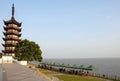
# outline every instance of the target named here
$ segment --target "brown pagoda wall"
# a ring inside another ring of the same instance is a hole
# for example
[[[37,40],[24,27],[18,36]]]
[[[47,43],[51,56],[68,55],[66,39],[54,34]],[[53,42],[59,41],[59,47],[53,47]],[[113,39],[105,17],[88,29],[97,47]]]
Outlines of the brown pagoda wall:
[[[10,50],[14,51],[15,47],[5,47],[5,50]]]
[[[13,41],[7,40],[9,41],[5,41],[5,44],[15,44],[19,42],[17,41]]]
[[[13,29],[10,29],[5,32],[12,33],[18,33],[16,34],[20,33],[18,31]]]
[[[17,25],[13,24],[7,24],[9,25],[5,27],[10,28],[14,28],[12,27],[17,28],[15,29],[9,29],[6,31],[6,35],[5,38],[8,38],[5,42],[5,45],[10,44],[14,44],[14,45],[19,42],[14,40],[9,40],[9,38],[17,39],[19,39],[19,35],[18,37],[19,33],[18,29],[17,31],[16,29],[19,27]],[[6,46],[4,49],[4,50],[9,51],[14,51],[15,49],[15,47],[11,46]],[[15,53],[4,53],[7,55],[13,55]],[[9,33],[13,33],[17,35],[15,35],[9,34]]]

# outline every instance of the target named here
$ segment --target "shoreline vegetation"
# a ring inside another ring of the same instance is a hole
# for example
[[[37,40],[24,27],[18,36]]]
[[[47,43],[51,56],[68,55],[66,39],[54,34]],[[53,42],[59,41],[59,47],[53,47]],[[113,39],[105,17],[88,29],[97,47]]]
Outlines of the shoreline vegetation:
[[[32,64],[28,64],[27,68],[28,67],[32,69],[35,69],[37,74],[40,76],[43,76],[41,77],[45,78],[50,81],[120,81],[120,80],[116,80],[112,79],[103,78],[95,76],[89,76],[91,75],[86,76],[82,76],[78,75],[65,73],[53,70],[46,69],[40,68],[36,65]]]

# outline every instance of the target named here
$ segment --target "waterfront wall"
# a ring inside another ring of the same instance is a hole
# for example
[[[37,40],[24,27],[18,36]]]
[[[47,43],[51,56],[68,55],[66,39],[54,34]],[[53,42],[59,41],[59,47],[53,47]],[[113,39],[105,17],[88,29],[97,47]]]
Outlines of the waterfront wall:
[[[27,65],[27,61],[18,61],[17,59],[13,59],[13,61],[21,65],[27,66],[25,65]]]
[[[27,65],[27,61],[19,61],[19,64],[26,66]]]

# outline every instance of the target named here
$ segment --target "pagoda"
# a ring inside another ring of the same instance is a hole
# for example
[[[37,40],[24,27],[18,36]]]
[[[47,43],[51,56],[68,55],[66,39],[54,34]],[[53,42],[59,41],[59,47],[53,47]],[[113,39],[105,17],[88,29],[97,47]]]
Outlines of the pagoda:
[[[21,33],[21,29],[20,26],[21,28],[21,23],[19,23],[19,22],[15,20],[14,13],[14,3],[12,6],[12,16],[10,20],[6,21],[4,21],[4,25],[6,26],[3,26],[5,32],[3,32],[4,36],[3,41],[4,39],[4,44],[1,44],[4,46],[4,50],[2,50],[4,56],[14,56],[15,54],[15,45],[21,40],[19,39],[21,36],[20,31]]]

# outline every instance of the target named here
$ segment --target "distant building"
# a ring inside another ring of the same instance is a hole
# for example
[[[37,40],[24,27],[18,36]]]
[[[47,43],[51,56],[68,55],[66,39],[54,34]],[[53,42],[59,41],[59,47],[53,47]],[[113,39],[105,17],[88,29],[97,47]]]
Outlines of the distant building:
[[[5,46],[4,47],[4,50],[2,50],[4,56],[14,56],[15,54],[15,47],[16,43],[17,43],[21,40],[19,39],[21,36],[20,31],[21,33],[21,29],[20,26],[21,28],[21,23],[19,23],[19,22],[15,20],[14,13],[14,3],[12,6],[12,16],[10,20],[6,21],[4,21],[4,25],[6,26],[3,26],[5,32],[3,32],[4,36],[3,40],[4,40],[5,43],[1,45]]]

